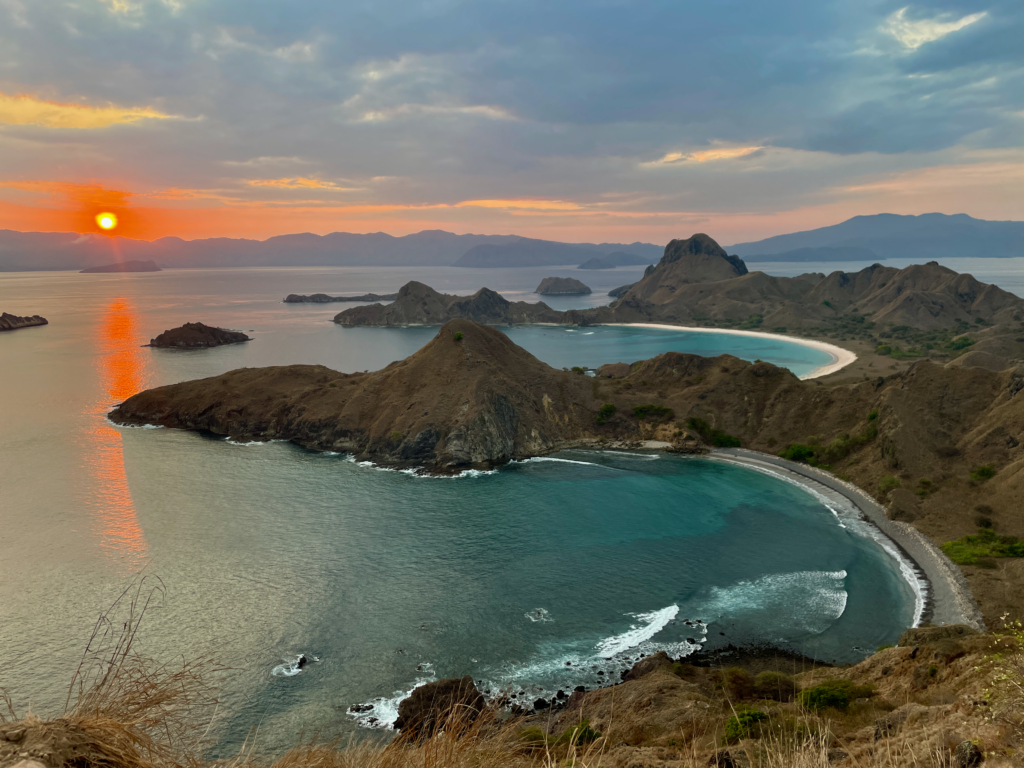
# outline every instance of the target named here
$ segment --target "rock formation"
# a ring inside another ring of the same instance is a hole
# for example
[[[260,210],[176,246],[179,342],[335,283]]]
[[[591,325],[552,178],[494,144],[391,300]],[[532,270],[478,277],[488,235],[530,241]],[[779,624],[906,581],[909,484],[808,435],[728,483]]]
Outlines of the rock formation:
[[[631,283],[613,289],[608,292],[608,296],[614,298],[618,298],[622,296],[632,288],[636,283]]]
[[[243,342],[251,340],[245,333],[208,326],[202,323],[187,323],[175,329],[165,331],[150,341],[150,347],[165,348],[192,349],[213,347]]]
[[[48,321],[44,318],[38,315],[30,316],[16,316],[5,312],[0,315],[0,331],[8,331],[28,327],[47,325]]]
[[[577,279],[561,277],[545,277],[534,292],[540,295],[588,295],[592,292],[590,288]]]
[[[91,267],[80,270],[81,273],[108,273],[131,272],[155,272],[162,271],[160,267],[152,260],[129,260],[122,262],[99,266]]]
[[[468,727],[480,716],[486,705],[484,697],[477,689],[472,678],[468,675],[462,678],[443,679],[432,682],[414,689],[411,695],[400,702],[394,728],[413,740],[429,737],[442,728],[448,730],[454,726],[458,731]]]
[[[574,317],[554,310],[542,303],[510,302],[496,292],[484,287],[470,297],[442,294],[421,283],[413,281],[402,287],[393,303],[389,305],[375,304],[347,309],[335,316],[334,322],[346,326],[372,325],[378,326],[439,325],[458,317],[492,325],[504,325],[522,323],[558,323],[575,322]]]
[[[621,266],[635,266],[646,265],[651,262],[644,257],[619,251],[616,251],[603,256],[594,257],[580,264],[577,269],[599,270],[604,269],[612,269]]]
[[[306,295],[289,294],[283,301],[283,303],[322,303],[345,302],[370,302],[393,301],[398,297],[398,294],[376,294],[372,293],[356,296],[332,296],[321,293]]]

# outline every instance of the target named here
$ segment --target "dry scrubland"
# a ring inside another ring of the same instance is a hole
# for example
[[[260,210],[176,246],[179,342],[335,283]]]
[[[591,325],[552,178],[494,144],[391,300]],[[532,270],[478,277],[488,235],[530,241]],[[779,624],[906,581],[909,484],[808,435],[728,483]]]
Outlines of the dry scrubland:
[[[657,654],[639,661],[619,685],[573,695],[562,709],[530,717],[510,717],[505,710],[459,703],[478,701],[475,689],[462,699],[441,692],[422,697],[427,706],[403,733],[388,743],[372,737],[343,744],[301,743],[280,758],[259,757],[258,735],[234,757],[213,762],[203,757],[209,734],[217,731],[216,664],[207,659],[177,667],[161,666],[136,654],[132,648],[144,611],[134,599],[125,620],[103,616],[69,688],[65,713],[51,719],[16,713],[8,699],[6,716],[0,715],[0,766],[67,768],[198,768],[202,766],[296,768],[698,768],[826,768],[949,768],[953,766],[1018,766],[1024,764],[1024,637],[1018,623],[1000,634],[978,634],[963,625],[907,630],[897,647],[885,648],[853,667],[801,668],[792,657],[751,656],[742,667],[696,666]]]

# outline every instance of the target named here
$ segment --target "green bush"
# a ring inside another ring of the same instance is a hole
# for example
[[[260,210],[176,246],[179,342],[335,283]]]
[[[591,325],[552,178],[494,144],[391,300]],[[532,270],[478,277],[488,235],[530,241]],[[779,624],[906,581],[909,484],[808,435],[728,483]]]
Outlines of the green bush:
[[[707,421],[696,417],[689,417],[686,422],[687,428],[692,430],[701,436],[704,441],[716,447],[741,447],[741,442],[740,438],[729,434],[721,430],[713,429]]]
[[[883,495],[896,488],[900,487],[900,481],[895,477],[891,475],[885,475],[879,479],[879,492]]]
[[[589,726],[589,720],[582,720],[580,723],[571,727],[555,740],[555,744],[565,744],[580,745],[590,743],[600,738],[602,734]]]
[[[586,369],[582,367],[578,366],[573,366],[571,369],[572,372],[579,375],[585,375]]]
[[[892,351],[892,347],[887,344],[882,344],[877,346],[876,350],[876,354],[886,356],[891,355]]]
[[[758,724],[768,719],[768,715],[764,712],[759,710],[741,710],[728,719],[725,728],[725,736],[728,741],[733,742],[750,737],[754,731],[758,728]]]
[[[869,421],[873,421],[877,419],[879,414],[878,408],[870,412],[867,417]]]
[[[456,342],[463,340],[464,336],[465,335],[461,332],[456,332],[453,337]]]
[[[991,478],[997,473],[993,465],[983,465],[970,472],[970,476],[972,480],[980,482]]]
[[[404,433],[398,430],[395,430],[390,433],[389,437],[392,442],[401,442],[404,437]]]
[[[874,692],[870,686],[857,686],[852,681],[845,679],[832,679],[815,686],[801,691],[799,695],[799,703],[807,709],[817,712],[827,708],[833,708],[841,710],[846,710],[853,699],[872,696]]]
[[[1000,535],[990,528],[984,528],[979,530],[977,534],[965,536],[959,539],[944,543],[941,548],[951,560],[960,565],[979,565],[983,559],[992,558],[1024,557],[1024,540],[1014,536]]]
[[[798,691],[798,686],[792,676],[776,671],[763,671],[756,676],[754,684],[754,693],[761,698],[784,702],[792,700]]]
[[[674,418],[674,411],[664,406],[653,404],[647,404],[645,405],[635,406],[633,409],[634,416],[639,419],[644,420],[649,416],[654,420],[666,421]]]
[[[605,403],[599,408],[596,420],[596,423],[600,425],[606,423],[608,419],[613,416],[617,409],[615,405],[611,403]]]

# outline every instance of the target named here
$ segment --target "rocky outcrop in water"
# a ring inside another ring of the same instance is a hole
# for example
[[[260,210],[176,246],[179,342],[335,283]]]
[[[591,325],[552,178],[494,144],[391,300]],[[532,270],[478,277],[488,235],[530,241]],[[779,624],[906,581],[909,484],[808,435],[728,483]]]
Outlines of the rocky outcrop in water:
[[[80,270],[81,273],[109,273],[132,272],[158,272],[162,270],[153,260],[129,260],[122,262],[99,266],[91,267]]]
[[[542,303],[510,302],[495,291],[483,287],[471,296],[457,296],[440,293],[425,284],[413,281],[401,288],[394,302],[388,305],[374,304],[348,309],[335,316],[334,322],[346,326],[377,326],[439,325],[454,319],[467,319],[491,325],[502,325],[532,323],[574,323],[576,316],[554,310]]]
[[[540,295],[588,295],[592,293],[591,289],[580,281],[574,278],[556,277],[545,277],[534,292]]]
[[[48,321],[44,318],[38,315],[30,316],[16,316],[5,312],[0,315],[0,331],[9,331],[29,327],[47,325]]]
[[[323,303],[346,302],[371,302],[394,301],[398,296],[398,294],[378,294],[370,293],[357,296],[332,296],[321,293],[306,295],[289,294],[283,301],[283,303]]]
[[[432,736],[437,730],[454,728],[460,731],[470,726],[486,708],[485,698],[476,687],[472,678],[468,675],[462,678],[441,679],[415,688],[409,697],[400,702],[394,728],[413,740]]]
[[[209,326],[202,323],[187,323],[177,328],[165,331],[152,340],[149,346],[159,348],[168,348],[189,349],[208,348],[248,341],[252,339],[243,333]]]

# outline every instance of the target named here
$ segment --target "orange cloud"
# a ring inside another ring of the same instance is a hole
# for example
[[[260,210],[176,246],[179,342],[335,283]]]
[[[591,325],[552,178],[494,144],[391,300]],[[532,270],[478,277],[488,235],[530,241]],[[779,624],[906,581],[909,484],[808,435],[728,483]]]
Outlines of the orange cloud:
[[[470,200],[457,203],[454,207],[458,208],[465,207],[474,207],[500,209],[516,209],[560,211],[584,211],[583,207],[576,203],[556,200],[490,199],[484,200]]]
[[[711,161],[737,158],[749,155],[763,148],[762,146],[752,146],[748,147],[740,147],[713,149],[689,153],[676,152],[668,153],[658,160],[640,164],[644,167],[652,167],[676,164],[689,161],[693,161],[701,163]]]
[[[51,102],[29,95],[8,95],[0,93],[0,122],[12,125],[37,125],[50,128],[79,129],[102,128],[117,124],[130,123],[145,119],[168,119],[172,117],[148,107],[120,107],[111,105],[99,107],[72,103]]]
[[[308,178],[297,178],[263,179],[247,180],[248,185],[259,187],[270,187],[288,189],[321,189],[331,191],[356,191],[360,188],[343,187],[335,183]]]

